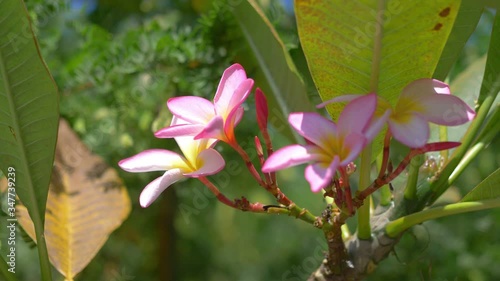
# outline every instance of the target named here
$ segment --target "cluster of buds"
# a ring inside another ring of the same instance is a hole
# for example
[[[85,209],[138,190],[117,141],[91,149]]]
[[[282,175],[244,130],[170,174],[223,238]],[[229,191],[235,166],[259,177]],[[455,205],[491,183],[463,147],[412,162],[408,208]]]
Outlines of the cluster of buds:
[[[259,138],[255,136],[255,143],[261,169],[255,167],[245,150],[239,145],[235,135],[235,127],[242,119],[244,110],[242,105],[253,89],[254,80],[248,78],[243,68],[238,64],[234,64],[224,71],[213,102],[200,97],[188,96],[171,98],[166,104],[173,115],[171,125],[154,133],[157,138],[175,138],[184,156],[168,150],[155,149],[147,150],[119,162],[121,168],[130,172],[166,171],[163,175],[146,186],[140,196],[140,206],[147,207],[169,186],[184,177],[197,178],[213,192],[219,201],[231,207],[246,211],[291,214],[317,225],[315,218],[304,209],[298,207],[278,188],[275,172],[293,166],[309,163],[305,170],[305,176],[312,192],[325,191],[325,195],[333,198],[336,205],[350,216],[363,204],[363,200],[382,186],[389,183],[405,169],[413,157],[428,152],[453,148],[461,144],[457,142],[428,143],[430,133],[429,122],[449,126],[459,125],[471,120],[475,114],[469,106],[457,97],[451,95],[448,84],[432,79],[419,79],[409,84],[403,89],[397,104],[393,107],[375,93],[341,96],[317,106],[322,107],[334,102],[347,102],[336,123],[317,113],[305,112],[291,113],[288,117],[289,124],[305,139],[305,144],[293,144],[274,151],[268,132],[268,109],[265,95],[258,87],[255,94],[257,121],[265,147],[265,151]],[[206,177],[222,170],[225,164],[223,157],[213,147],[220,141],[225,142],[239,153],[257,183],[271,193],[280,205],[264,205],[260,203],[250,203],[246,198],[231,200],[224,196]],[[373,183],[353,198],[348,178],[355,169],[353,162],[386,126],[382,164],[378,176]],[[393,169],[389,159],[389,145],[392,138],[409,147],[410,153]]]

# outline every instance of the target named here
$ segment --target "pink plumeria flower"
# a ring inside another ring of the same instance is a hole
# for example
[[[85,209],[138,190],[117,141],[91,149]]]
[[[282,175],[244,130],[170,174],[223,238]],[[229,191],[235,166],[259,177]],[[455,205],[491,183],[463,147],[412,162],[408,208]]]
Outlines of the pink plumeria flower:
[[[149,149],[129,158],[120,161],[119,165],[124,171],[139,173],[137,172],[166,171],[163,175],[154,180],[145,187],[140,195],[139,201],[141,206],[145,208],[152,204],[161,193],[172,184],[183,178],[195,178],[215,174],[224,168],[225,162],[221,155],[211,147],[215,144],[215,139],[209,139],[195,140],[191,137],[176,137],[175,139],[179,146],[184,156],[168,150],[160,149]],[[185,122],[174,117],[172,120],[172,125],[176,125],[185,124]]]
[[[155,133],[155,136],[161,138],[169,138],[181,136],[194,136],[195,139],[210,138],[221,140],[230,143],[235,142],[234,132],[234,128],[241,120],[243,113],[243,109],[242,105],[248,96],[253,86],[253,80],[247,78],[245,71],[241,65],[234,64],[224,71],[216,93],[214,99],[213,103],[203,98],[194,96],[187,96],[171,98],[167,103],[167,105],[172,114],[178,118],[187,122],[185,124],[167,127],[162,129]]]
[[[356,159],[363,149],[380,131],[390,114],[390,110],[375,122],[371,121],[377,106],[377,98],[375,94],[369,94],[355,99],[346,106],[340,115],[337,124],[316,113],[291,113],[288,120],[291,125],[306,141],[307,145],[291,145],[280,149],[273,153],[263,165],[262,171],[266,173],[276,171],[308,162],[313,162],[305,168],[305,177],[309,183],[313,192],[317,192],[326,187],[330,184],[338,169],[343,169],[351,162]]]
[[[439,125],[452,126],[461,125],[473,119],[475,115],[474,110],[458,97],[451,95],[450,90],[448,85],[440,81],[428,78],[424,78],[412,82],[403,89],[399,99],[388,120],[389,129],[395,139],[411,148],[419,148],[424,146],[429,140],[430,132],[429,121]],[[352,100],[361,95],[348,95],[335,98],[317,106],[322,107],[329,103]],[[374,115],[379,116],[389,108],[391,108],[390,104],[386,101],[379,97],[379,107]]]

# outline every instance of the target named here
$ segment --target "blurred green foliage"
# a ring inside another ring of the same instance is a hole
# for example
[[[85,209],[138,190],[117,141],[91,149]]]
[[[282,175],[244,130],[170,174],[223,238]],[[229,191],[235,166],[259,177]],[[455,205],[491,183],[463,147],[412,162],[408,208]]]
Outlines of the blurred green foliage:
[[[167,124],[169,117],[165,110],[165,103],[169,97],[180,95],[197,95],[212,99],[222,71],[233,61],[234,41],[229,30],[237,25],[224,5],[209,5],[213,1],[105,0],[84,2],[80,9],[72,2],[61,0],[26,0],[28,9],[33,18],[43,54],[61,92],[61,112],[92,151],[104,157],[109,164],[117,168],[116,161],[152,147],[176,149],[173,140],[157,140],[152,134],[154,130]],[[238,212],[218,203],[199,182],[192,180],[181,182],[172,187],[148,209],[141,209],[137,199],[142,188],[159,174],[129,174],[119,170],[127,185],[133,202],[133,210],[128,220],[112,236],[96,257],[77,279],[102,281],[149,280],[304,280],[321,262],[320,250],[325,247],[322,234],[311,226],[295,219]],[[404,236],[393,255],[379,267],[369,280],[468,280],[479,281],[500,279],[500,271],[497,265],[500,260],[499,211],[488,211],[445,218],[416,227]],[[240,160],[227,146],[221,148],[228,164],[223,172],[211,178],[228,197],[248,196],[249,200],[272,204],[274,200],[251,180]],[[303,168],[280,172],[280,181],[285,193],[299,204],[318,214],[324,205],[321,195],[311,193],[303,177]],[[457,183],[458,190],[463,194],[500,165],[500,157],[494,148],[500,145],[498,136],[494,144],[484,151]],[[294,19],[276,1],[267,1],[266,13],[292,52],[298,48]],[[486,50],[488,29],[492,18],[490,10],[452,73],[459,73],[471,61],[481,56]],[[19,280],[38,280],[36,252],[25,243],[18,248]],[[252,104],[248,104],[245,120],[237,127],[238,138],[249,152],[253,149],[252,136],[257,134]],[[274,131],[275,148],[288,141]]]

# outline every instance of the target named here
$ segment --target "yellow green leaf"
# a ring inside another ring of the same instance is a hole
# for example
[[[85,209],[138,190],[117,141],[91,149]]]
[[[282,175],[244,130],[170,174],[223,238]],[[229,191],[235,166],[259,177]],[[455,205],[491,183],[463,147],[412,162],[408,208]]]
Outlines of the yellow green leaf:
[[[446,0],[424,1],[376,0],[342,1],[338,0],[295,0],[295,7],[300,40],[313,78],[322,99],[327,100],[343,94],[366,94],[374,91],[394,105],[402,88],[410,82],[420,78],[431,77],[433,73],[454,22],[460,3],[456,0]],[[336,120],[343,106],[339,104],[332,104],[326,108],[330,115]]]

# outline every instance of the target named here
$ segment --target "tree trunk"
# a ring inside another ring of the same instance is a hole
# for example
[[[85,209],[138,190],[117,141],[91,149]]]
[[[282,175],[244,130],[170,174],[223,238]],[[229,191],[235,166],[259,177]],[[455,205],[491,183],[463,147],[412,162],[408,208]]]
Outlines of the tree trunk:
[[[351,236],[346,242],[338,241],[338,235],[335,235],[337,241],[327,238],[329,252],[318,269],[310,275],[307,281],[354,281],[363,280],[365,276],[374,271],[378,263],[385,259],[399,241],[400,237],[394,238],[388,237],[385,233],[384,229],[394,211],[394,208],[388,208],[372,218],[371,222],[373,235],[371,240],[361,240],[355,235]],[[337,231],[332,231],[332,233],[337,233]]]

